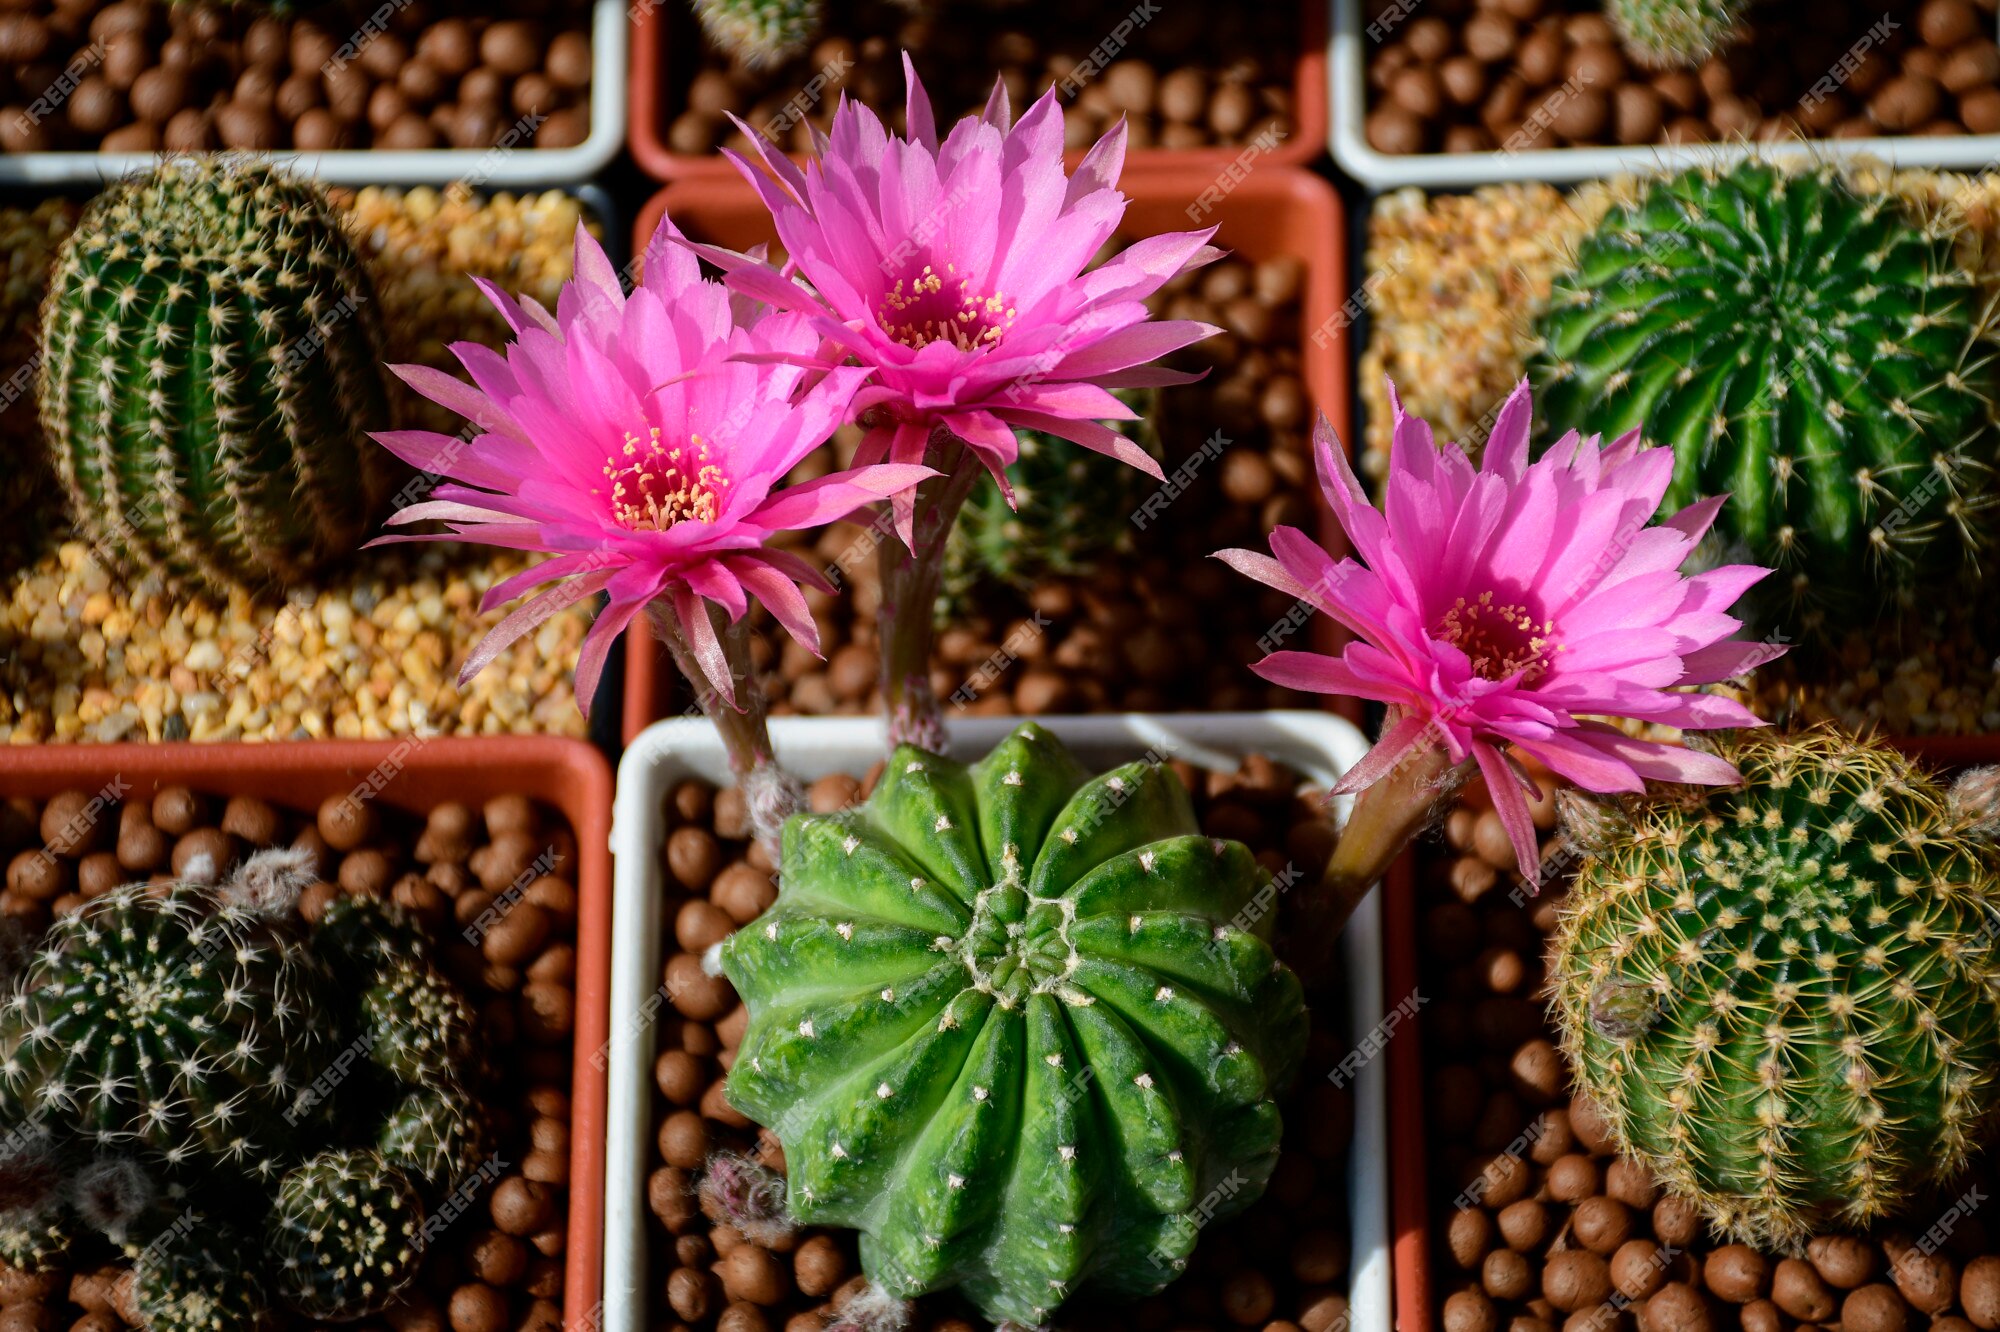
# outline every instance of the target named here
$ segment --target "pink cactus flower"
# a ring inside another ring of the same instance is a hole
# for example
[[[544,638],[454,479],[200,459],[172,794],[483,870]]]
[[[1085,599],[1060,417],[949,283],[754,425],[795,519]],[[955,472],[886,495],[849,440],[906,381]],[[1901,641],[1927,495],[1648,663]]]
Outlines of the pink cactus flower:
[[[1253,666],[1259,676],[1284,686],[1387,703],[1391,717],[1379,742],[1335,789],[1362,791],[1418,752],[1441,746],[1454,764],[1474,759],[1531,882],[1539,862],[1525,775],[1502,751],[1510,745],[1582,788],[1605,793],[1642,791],[1647,780],[1724,785],[1741,779],[1734,766],[1708,753],[1633,738],[1599,717],[1629,718],[1686,730],[1763,725],[1755,715],[1729,699],[1686,689],[1731,678],[1779,654],[1767,643],[1729,641],[1741,622],[1726,612],[1769,569],[1734,564],[1687,577],[1680,570],[1724,501],[1705,499],[1654,525],[1674,464],[1670,449],[1640,449],[1636,431],[1605,446],[1571,432],[1530,464],[1530,392],[1523,381],[1501,410],[1477,468],[1460,447],[1435,445],[1428,423],[1407,415],[1394,395],[1393,445],[1383,511],[1372,508],[1324,417],[1314,436],[1322,488],[1359,559],[1335,560],[1294,527],[1272,532],[1272,557],[1239,549],[1217,553],[1229,565],[1322,611],[1355,635],[1338,657],[1301,651],[1276,651]]]
[[[461,540],[554,555],[488,590],[482,610],[553,583],[504,618],[469,655],[460,677],[468,678],[549,617],[601,591],[609,598],[584,641],[574,684],[586,711],[612,642],[640,611],[658,600],[676,617],[711,685],[734,706],[733,678],[705,602],[740,620],[754,595],[799,642],[818,652],[818,635],[798,584],[826,585],[803,559],[764,546],[775,532],[831,522],[935,473],[914,465],[864,467],[778,490],[780,480],[841,424],[868,369],[809,370],[800,365],[822,341],[806,316],[765,310],[700,277],[698,261],[664,218],[646,250],[643,281],[628,295],[601,247],[579,226],[573,279],[564,287],[553,316],[536,302],[479,284],[515,333],[504,354],[468,341],[452,347],[474,384],[422,365],[392,367],[415,390],[466,417],[478,431],[468,438],[423,431],[386,431],[375,438],[411,465],[447,478],[426,501],[405,506],[388,521],[393,525],[441,519],[450,532],[385,537],[380,540]]]
[[[1005,88],[998,82],[982,116],[962,119],[940,144],[928,98],[906,55],[908,139],[889,133],[871,108],[843,99],[815,162],[802,170],[746,126],[764,168],[733,152],[729,154],[769,208],[790,261],[783,273],[750,256],[705,246],[699,252],[727,270],[732,287],[771,305],[808,314],[835,349],[876,372],[853,404],[871,425],[857,462],[922,463],[934,428],[948,428],[1007,488],[1003,470],[1018,454],[1014,426],[1048,432],[1161,477],[1159,464],[1102,421],[1134,418],[1109,389],[1184,383],[1195,377],[1148,363],[1219,330],[1196,320],[1151,321],[1144,300],[1175,274],[1217,258],[1212,228],[1143,239],[1089,274],[1083,270],[1119,227],[1127,201],[1116,187],[1127,139],[1122,121],[1093,146],[1071,177],[1064,174],[1062,110],[1053,88],[1013,124]],[[903,496],[896,507],[907,540],[911,497]]]

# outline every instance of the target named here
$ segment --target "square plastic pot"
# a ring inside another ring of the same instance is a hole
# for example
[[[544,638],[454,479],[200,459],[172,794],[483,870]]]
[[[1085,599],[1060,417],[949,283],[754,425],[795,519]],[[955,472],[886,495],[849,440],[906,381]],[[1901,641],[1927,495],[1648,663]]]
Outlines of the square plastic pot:
[[[1351,364],[1347,349],[1355,302],[1348,294],[1344,207],[1327,181],[1301,170],[1273,165],[1250,170],[1208,211],[1198,200],[1219,182],[1213,170],[1127,171],[1119,185],[1129,199],[1126,230],[1138,236],[1217,224],[1215,244],[1253,261],[1284,255],[1299,259],[1304,267],[1300,312],[1302,373],[1315,410],[1326,414],[1344,440],[1349,437]],[[640,254],[665,211],[690,238],[738,249],[777,242],[769,215],[751,188],[732,171],[729,176],[682,180],[657,193],[640,211],[635,224],[633,254]],[[673,713],[672,699],[682,691],[675,671],[640,623],[627,632],[623,735],[629,745],[646,726]],[[1335,555],[1344,549],[1326,514],[1322,514]]]
[[[1903,168],[1927,167],[1977,171],[2000,165],[2000,135],[1912,136],[1795,140],[1767,143],[1646,144],[1627,147],[1556,148],[1514,152],[1383,154],[1368,144],[1364,128],[1369,102],[1366,65],[1370,40],[1366,33],[1361,0],[1333,0],[1333,26],[1327,66],[1332,123],[1332,155],[1342,170],[1374,193],[1412,185],[1435,189],[1459,189],[1507,181],[1571,182],[1628,173],[1642,173],[1706,163],[1731,164],[1749,157],[1823,159],[1869,157]]]
[[[704,720],[676,720],[652,726],[628,748],[620,765],[613,835],[617,864],[616,912],[620,926],[612,958],[612,999],[620,1031],[610,1063],[603,1328],[608,1332],[643,1332],[657,1315],[649,1307],[664,1267],[649,1260],[646,1182],[652,1163],[654,1023],[641,1021],[659,984],[668,889],[662,867],[665,800],[677,782],[693,777],[724,785],[730,780],[726,757],[712,728]],[[1363,755],[1367,743],[1351,722],[1323,713],[1276,711],[1262,714],[1114,715],[1037,718],[1098,771],[1159,746],[1196,764],[1233,769],[1242,756],[1255,751],[1292,766],[1314,784],[1329,784]],[[1363,1066],[1355,1081],[1355,1127],[1346,1170],[1352,1243],[1350,1327],[1385,1329],[1390,1316],[1385,1098],[1388,1071],[1378,1059]],[[806,782],[831,773],[861,774],[884,754],[881,722],[872,718],[779,718],[771,726],[779,760]],[[1376,899],[1369,899],[1342,937],[1346,1042],[1352,1046],[1381,1019],[1383,1006],[1382,945]],[[991,718],[949,723],[950,753],[962,759],[978,758],[1009,732],[1019,719]]]
[[[667,121],[685,105],[686,86],[677,75],[673,54],[678,44],[702,42],[701,34],[685,0],[662,0],[641,6],[631,39],[631,149],[642,170],[662,181],[719,177],[740,179],[733,165],[718,152],[698,155],[675,152],[666,143]],[[1293,81],[1294,133],[1267,152],[1254,153],[1254,165],[1308,165],[1324,157],[1327,141],[1326,10],[1315,0],[1302,3],[1302,29]],[[1144,147],[1128,152],[1128,169],[1190,169],[1212,178],[1247,150],[1242,146],[1175,150]],[[1083,156],[1078,150],[1068,155],[1072,164]]]
[[[0,748],[0,797],[44,798],[66,789],[96,790],[115,777],[130,785],[132,798],[145,798],[165,786],[184,785],[213,796],[251,795],[296,810],[310,810],[379,773],[389,775],[373,798],[394,809],[422,812],[447,799],[477,802],[504,794],[523,794],[558,810],[570,823],[578,849],[578,908],[568,1227],[565,1249],[564,1320],[566,1328],[592,1327],[601,1313],[599,1298],[602,1261],[606,1073],[600,1053],[607,1038],[612,889],[610,842],[612,772],[601,753],[577,740],[524,736],[420,740],[181,744],[50,745]]]
[[[1438,1325],[1438,1304],[1433,1300],[1432,1239],[1429,1222],[1429,1159],[1426,1153],[1426,1098],[1422,1047],[1423,1017],[1419,1009],[1386,1046],[1389,1159],[1392,1182],[1392,1248],[1396,1332],[1429,1332]],[[1414,853],[1404,855],[1372,897],[1380,900],[1386,953],[1381,967],[1387,994],[1400,996],[1416,993],[1419,977]],[[2000,761],[2000,736],[1896,737],[1892,743],[1935,767],[1947,770]]]
[[[567,148],[348,149],[314,152],[284,149],[246,155],[284,163],[328,185],[442,185],[461,180],[482,189],[539,189],[581,182],[597,174],[616,157],[626,138],[628,25],[625,0],[593,0],[591,11],[590,131],[583,143]],[[161,153],[64,151],[0,155],[0,185],[91,186],[154,167],[161,159]]]

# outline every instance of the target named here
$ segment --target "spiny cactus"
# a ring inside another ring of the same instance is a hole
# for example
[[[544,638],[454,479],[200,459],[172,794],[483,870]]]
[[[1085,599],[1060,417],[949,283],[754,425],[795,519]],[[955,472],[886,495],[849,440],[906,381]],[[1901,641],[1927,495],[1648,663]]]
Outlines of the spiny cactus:
[[[77,523],[97,549],[135,567],[215,587],[303,579],[363,543],[390,491],[392,460],[365,433],[390,423],[378,318],[370,278],[318,188],[270,166],[229,158],[178,159],[109,189],[91,204],[59,255],[43,310],[39,396],[43,426]]]
[[[940,609],[948,613],[969,609],[978,592],[993,584],[1022,589],[1045,577],[1088,574],[1103,560],[1131,550],[1136,530],[1132,514],[1157,483],[1129,465],[1040,431],[1018,430],[1019,457],[1006,471],[1016,499],[1011,507],[997,486],[980,485],[967,501],[948,541],[943,583],[949,600]],[[1137,421],[1109,423],[1157,458],[1162,449],[1154,421],[1157,393],[1127,393],[1119,395],[1141,415]]]
[[[348,1319],[379,1311],[412,1279],[422,1258],[423,1208],[408,1178],[373,1151],[334,1151],[322,1153],[287,1175],[280,1186],[271,1217],[269,1244],[278,1293],[290,1306],[311,1317]]]
[[[2000,443],[1992,418],[2000,377],[1985,307],[1944,223],[1924,220],[1895,195],[1860,192],[1835,164],[1796,170],[1753,160],[1728,169],[1696,168],[1652,181],[1635,202],[1615,206],[1583,245],[1537,326],[1542,346],[1530,366],[1548,440],[1570,429],[1614,435],[1633,429],[1676,453],[1663,511],[1727,493],[1715,530],[1721,544],[1781,571],[1771,584],[1828,627],[1872,616],[1887,596],[1974,560],[1992,540]]]
[[[785,826],[780,895],[770,911],[723,944],[720,960],[751,1015],[726,1091],[739,1110],[776,1131],[787,1159],[790,1209],[802,1223],[860,1227],[862,1262],[872,1280],[896,1300],[956,1285],[991,1318],[1039,1322],[1074,1294],[1131,1297],[1163,1288],[1182,1268],[1203,1220],[1246,1206],[1261,1193],[1276,1159],[1280,1128],[1276,1099],[1302,1057],[1306,1019],[1298,980],[1272,954],[1270,913],[1249,911],[1261,874],[1247,847],[1200,836],[1186,791],[1169,769],[1139,761],[1092,779],[1054,736],[1029,722],[971,767],[904,745],[866,805],[826,816],[796,816]]]
[[[180,884],[158,894],[137,884],[97,897],[54,923],[27,975],[0,1010],[0,1081],[29,1113],[59,1114],[74,1133],[108,1142],[129,1142],[159,1152],[171,1168],[212,1160],[275,1181],[291,1134],[284,1117],[298,1091],[300,1073],[320,1067],[334,1054],[320,1010],[328,1003],[329,975],[296,934],[274,918],[222,903],[212,890]]]
[[[1626,50],[1640,65],[1659,70],[1690,68],[1701,64],[1711,55],[1734,42],[1748,5],[1746,0],[1605,0],[1605,12]]]
[[[224,1329],[250,1330],[268,1326],[270,1298],[260,1269],[250,1254],[253,1246],[245,1236],[230,1226],[191,1214],[166,1229],[136,1257],[133,1269],[133,1298],[149,1332],[220,1332]]]
[[[361,998],[362,1020],[374,1062],[405,1083],[434,1086],[448,1084],[459,1068],[472,1057],[475,1026],[470,1010],[454,986],[430,965],[400,957],[383,968]]]
[[[1947,789],[1902,755],[1880,744],[1817,731],[1795,737],[1747,737],[1723,749],[1744,775],[1743,788],[1673,797],[1614,811],[1623,833],[1581,863],[1551,951],[1554,1009],[1577,1081],[1606,1115],[1622,1148],[1643,1159],[1667,1188],[1694,1201],[1716,1226],[1743,1241],[1790,1247],[1826,1221],[1860,1227],[1887,1215],[1923,1185],[1959,1170],[1993,1110],[2000,1048],[2000,849],[1993,837],[1992,783]]]
[[[821,31],[823,16],[821,0],[693,0],[693,8],[710,42],[745,68],[757,69],[782,63],[805,52]]]
[[[485,1120],[467,1093],[455,1084],[420,1086],[405,1095],[388,1117],[377,1144],[384,1161],[398,1168],[434,1198],[445,1195],[474,1172],[487,1157],[488,1144]]]

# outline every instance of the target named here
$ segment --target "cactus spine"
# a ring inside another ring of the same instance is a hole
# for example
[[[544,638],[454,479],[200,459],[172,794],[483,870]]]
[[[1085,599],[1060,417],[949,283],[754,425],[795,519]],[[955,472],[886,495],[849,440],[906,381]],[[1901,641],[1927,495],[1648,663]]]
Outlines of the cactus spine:
[[[224,158],[175,160],[108,190],[90,205],[58,258],[43,312],[39,399],[44,430],[78,526],[98,549],[138,569],[160,568],[173,577],[213,587],[302,580],[364,541],[391,486],[390,458],[365,433],[390,423],[373,284],[317,187],[272,167]]]
[[[1891,595],[1977,559],[1993,537],[2000,444],[1993,417],[2000,373],[1985,307],[1944,223],[1920,219],[1893,194],[1859,192],[1836,165],[1794,170],[1751,160],[1725,171],[1700,167],[1652,181],[1635,202],[1614,207],[1583,245],[1538,326],[1542,346],[1530,366],[1549,439],[1573,428],[1613,435],[1634,429],[1676,454],[1663,512],[1708,496],[1729,494],[1714,531],[1723,543],[1781,571],[1772,582],[1826,625],[1862,621]]]
[[[1605,13],[1618,34],[1625,49],[1638,63],[1655,70],[1690,68],[1702,64],[1711,55],[1734,42],[1748,5],[1747,0],[1605,0]]]
[[[1302,1058],[1306,1022],[1299,982],[1271,951],[1272,912],[1251,908],[1262,877],[1247,847],[1200,836],[1186,792],[1170,770],[1139,761],[1092,779],[1053,736],[1030,722],[971,767],[903,745],[866,806],[785,825],[780,895],[771,910],[723,944],[722,963],[751,1017],[726,1088],[732,1103],[779,1135],[787,1161],[790,1211],[802,1222],[860,1227],[862,1262],[874,1284],[895,1300],[957,1285],[990,1319],[1040,1323],[1073,1295],[1132,1297],[1161,1289],[1182,1270],[1203,1221],[1254,1202],[1273,1170],[1281,1131],[1276,1100]]]
[[[1888,1214],[1919,1186],[1959,1170],[1995,1106],[1995,1073],[2000,1064],[2000,850],[1993,839],[1993,809],[1965,785],[1949,790],[1888,746],[1817,731],[1799,736],[1745,738],[1724,749],[1745,775],[1743,788],[1674,797],[1622,811],[1623,833],[1582,861],[1550,954],[1555,1013],[1576,1079],[1609,1118],[1621,1147],[1645,1160],[1667,1188],[1694,1201],[1717,1227],[1746,1242],[1791,1247],[1825,1222],[1863,1226]]]
[[[820,0],[693,0],[693,8],[709,41],[741,65],[752,70],[777,65],[804,53],[820,33],[824,15]]]

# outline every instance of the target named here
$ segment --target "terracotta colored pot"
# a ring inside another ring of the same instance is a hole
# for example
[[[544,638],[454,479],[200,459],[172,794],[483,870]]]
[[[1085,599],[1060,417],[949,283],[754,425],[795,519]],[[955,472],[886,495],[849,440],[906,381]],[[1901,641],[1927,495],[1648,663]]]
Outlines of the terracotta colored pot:
[[[504,794],[523,794],[560,811],[571,824],[578,850],[578,918],[568,1227],[565,1250],[564,1319],[566,1328],[594,1327],[601,1319],[606,1069],[596,1061],[609,1033],[612,772],[600,752],[582,742],[556,737],[512,736],[423,740],[184,744],[53,745],[0,748],[0,797],[44,798],[64,789],[101,787],[110,774],[129,784],[135,798],[177,783],[213,795],[252,795],[290,808],[310,810],[330,796],[346,793],[377,773],[386,778],[374,798],[396,809],[423,810],[446,799],[480,801]]]
[[[1423,1019],[1420,1009],[1387,1045],[1389,1146],[1391,1177],[1391,1244],[1396,1332],[1428,1332],[1437,1325],[1431,1270],[1431,1238],[1428,1221],[1429,1160],[1426,1154],[1426,1104],[1422,1043]],[[1405,854],[1378,891],[1387,894],[1383,903],[1385,997],[1401,997],[1416,991],[1419,974],[1414,854]],[[1899,737],[1893,742],[1910,754],[1945,769],[2000,762],[2000,736]]]
[[[1346,439],[1350,417],[1349,327],[1354,315],[1346,275],[1344,212],[1340,199],[1325,181],[1302,170],[1275,166],[1253,170],[1209,208],[1200,201],[1216,181],[1210,170],[1127,171],[1120,185],[1131,201],[1126,215],[1133,233],[1148,234],[1218,224],[1217,244],[1253,260],[1282,255],[1298,257],[1306,268],[1301,300],[1301,371],[1314,404]],[[691,238],[737,248],[777,240],[767,212],[747,184],[732,174],[726,179],[712,176],[682,180],[657,193],[641,210],[636,222],[634,253],[641,253],[665,210]],[[656,644],[638,628],[627,633],[623,736],[628,745],[648,724],[668,715],[678,678]],[[1337,555],[1344,547],[1323,512],[1330,547]],[[1319,616],[1315,632],[1332,633]],[[1337,708],[1355,720],[1359,711]]]
[[[671,50],[674,43],[700,42],[699,31],[686,3],[663,1],[632,6],[637,18],[631,46],[630,141],[633,156],[644,171],[662,181],[717,177],[739,179],[735,168],[718,153],[691,155],[672,151],[664,140],[668,121],[685,106],[686,85],[677,78]],[[1327,5],[1311,0],[1303,5],[1299,54],[1293,77],[1294,133],[1269,151],[1255,154],[1256,165],[1308,165],[1325,156],[1328,138]],[[1246,150],[1238,145],[1197,149],[1135,149],[1126,158],[1132,169],[1186,169],[1212,178]],[[1071,153],[1072,164],[1083,154]]]

